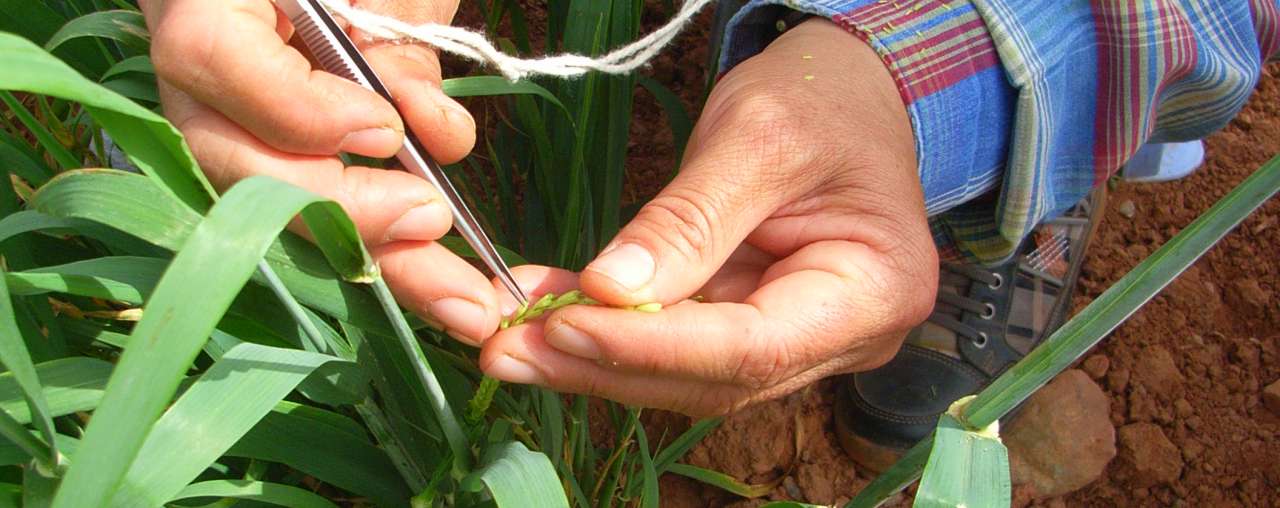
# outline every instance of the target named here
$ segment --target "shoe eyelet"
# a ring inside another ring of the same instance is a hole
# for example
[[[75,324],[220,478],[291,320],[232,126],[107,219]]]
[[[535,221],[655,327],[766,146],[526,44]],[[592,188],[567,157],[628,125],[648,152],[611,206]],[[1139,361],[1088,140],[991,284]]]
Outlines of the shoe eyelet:
[[[984,311],[980,315],[981,318],[985,320],[990,320],[994,317],[996,313],[996,309],[994,305],[987,301],[984,305]]]
[[[988,335],[983,332],[979,332],[979,338],[972,340],[974,346],[980,349],[985,348],[988,343]]]
[[[1004,278],[1000,273],[996,273],[992,272],[991,274],[995,279],[996,282],[993,284],[988,284],[988,287],[993,290],[999,289],[1003,286],[1004,282]]]

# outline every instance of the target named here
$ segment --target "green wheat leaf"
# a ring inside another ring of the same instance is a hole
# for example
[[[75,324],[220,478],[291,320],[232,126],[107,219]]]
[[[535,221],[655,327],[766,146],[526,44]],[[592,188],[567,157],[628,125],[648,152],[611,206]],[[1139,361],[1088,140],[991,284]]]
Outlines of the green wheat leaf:
[[[155,290],[118,363],[71,468],[55,500],[54,507],[97,506],[110,499],[147,438],[148,432],[217,322],[254,271],[274,239],[295,214],[302,211],[310,224],[321,216],[337,217],[324,209],[338,206],[297,188],[269,178],[257,177],[244,180],[232,188],[188,237]],[[367,254],[354,259],[331,259],[341,267],[360,266]],[[322,250],[334,256],[348,251],[343,244]],[[322,213],[309,215],[305,208],[320,207]]]

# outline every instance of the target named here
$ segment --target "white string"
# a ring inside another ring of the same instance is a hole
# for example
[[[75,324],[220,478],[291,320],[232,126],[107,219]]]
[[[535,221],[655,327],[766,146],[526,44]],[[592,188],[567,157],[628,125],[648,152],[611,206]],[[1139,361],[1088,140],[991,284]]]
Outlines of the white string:
[[[436,24],[412,25],[397,19],[372,13],[351,6],[348,0],[319,0],[331,12],[344,18],[354,27],[377,39],[396,40],[415,40],[429,44],[443,51],[494,67],[503,76],[513,81],[532,75],[572,77],[595,71],[611,74],[626,74],[647,63],[671,42],[686,24],[713,0],[685,0],[678,12],[667,24],[646,36],[598,58],[574,54],[562,54],[530,59],[521,59],[501,52],[482,34],[462,28]]]

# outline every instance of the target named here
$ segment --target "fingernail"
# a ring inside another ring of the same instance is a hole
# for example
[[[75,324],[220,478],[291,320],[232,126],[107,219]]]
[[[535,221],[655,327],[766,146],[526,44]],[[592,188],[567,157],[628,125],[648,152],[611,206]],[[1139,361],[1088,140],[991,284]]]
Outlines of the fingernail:
[[[452,323],[466,323],[466,327],[477,326],[473,323],[482,323],[487,317],[487,313],[483,306],[465,299],[456,297],[448,297],[434,301],[429,305],[428,310],[436,319]],[[468,342],[475,343],[479,338],[464,335]],[[449,331],[460,333],[457,326],[450,326]]]
[[[390,153],[394,153],[402,142],[403,134],[390,128],[372,128],[351,133],[346,136],[339,146],[339,150],[343,152],[372,156]]]
[[[451,123],[455,119],[462,119],[470,121],[473,121],[471,114],[466,108],[459,103],[446,96],[445,100],[442,102],[443,106],[440,111],[448,118]]]
[[[637,291],[647,286],[655,274],[655,262],[648,250],[636,244],[626,243],[612,249],[591,263],[586,269],[596,272],[611,279],[621,286],[630,291]]]
[[[506,355],[501,355],[485,370],[488,374],[503,381],[524,384],[536,384],[543,385],[547,383],[541,373],[529,364]]]
[[[440,233],[439,223],[442,217],[448,217],[448,213],[442,204],[436,201],[432,201],[413,208],[407,211],[390,225],[385,233],[385,242],[411,240],[428,241],[435,240]]]
[[[601,351],[595,341],[588,335],[566,324],[560,324],[552,327],[547,333],[545,337],[546,342],[557,349],[575,356],[596,361],[602,357]]]

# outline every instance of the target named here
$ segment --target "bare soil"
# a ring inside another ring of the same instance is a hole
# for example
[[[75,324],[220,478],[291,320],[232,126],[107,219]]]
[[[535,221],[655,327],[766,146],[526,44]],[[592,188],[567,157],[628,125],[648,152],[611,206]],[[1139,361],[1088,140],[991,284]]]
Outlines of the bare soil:
[[[1262,389],[1280,377],[1280,201],[1273,198],[1081,362],[1084,369],[1097,376],[1111,401],[1111,420],[1122,436],[1119,454],[1096,482],[1063,498],[1032,500],[1015,491],[1015,506],[1280,506],[1280,418],[1262,406]],[[757,506],[767,500],[799,500],[840,505],[872,478],[841,453],[832,431],[831,408],[835,383],[828,379],[786,399],[755,406],[731,417],[687,458],[689,463],[718,469],[752,484],[777,483],[770,494],[759,500],[743,500],[670,474],[663,481],[664,506]],[[1280,151],[1280,65],[1272,64],[1247,108],[1227,128],[1207,139],[1207,162],[1199,172],[1184,180],[1161,184],[1117,184],[1110,196],[1105,219],[1087,257],[1074,305],[1079,310]],[[1141,454],[1155,434],[1163,434],[1179,451],[1162,464],[1150,464],[1151,457]],[[1151,469],[1171,471],[1176,481],[1152,482]],[[1160,432],[1122,432],[1127,425],[1134,430],[1149,430],[1153,424]],[[910,505],[909,491],[892,505]],[[1132,207],[1132,219],[1121,213]],[[1136,442],[1124,447],[1125,436]],[[1134,463],[1148,461],[1140,471]]]
[[[1137,442],[1153,434],[1150,423],[1180,452],[1160,466],[1174,472],[1177,481],[1152,483],[1146,472],[1135,469],[1133,453],[1144,443],[1121,443],[1119,454],[1098,481],[1064,498],[1034,501],[1015,495],[1017,506],[1280,506],[1280,419],[1261,404],[1262,389],[1280,376],[1280,198],[1266,204],[1087,357],[1083,369],[1098,377],[1111,402],[1111,422],[1119,429],[1134,425],[1134,432],[1119,432]],[[766,497],[747,501],[672,474],[663,478],[663,506],[756,506],[767,500],[803,500],[814,503],[842,503],[871,479],[841,452],[832,433],[833,380],[825,380],[782,400],[761,404],[730,417],[687,457],[687,462],[720,470],[744,482],[776,485]],[[1079,310],[1280,150],[1280,64],[1272,64],[1247,108],[1227,128],[1207,139],[1208,160],[1200,172],[1180,181],[1162,184],[1117,184],[1110,196],[1105,219],[1086,261],[1074,305]],[[628,157],[627,201],[642,202],[656,194],[676,164],[670,132],[660,106],[645,92],[638,89]],[[694,117],[702,96],[710,18],[709,11],[645,72],[679,94]],[[690,423],[683,416],[660,413],[647,418],[652,435],[682,431]],[[664,19],[661,9],[646,9],[646,31]],[[464,5],[461,24],[475,26],[479,18]],[[445,63],[450,75],[460,75],[466,66]],[[894,504],[909,504],[909,491]],[[540,6],[529,5],[532,18]],[[543,23],[531,18],[531,29]]]

